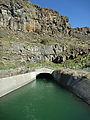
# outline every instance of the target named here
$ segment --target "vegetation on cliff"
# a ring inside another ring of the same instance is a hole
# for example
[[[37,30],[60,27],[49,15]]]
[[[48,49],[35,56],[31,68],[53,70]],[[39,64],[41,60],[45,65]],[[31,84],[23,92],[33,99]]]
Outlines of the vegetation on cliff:
[[[26,66],[26,67],[33,66],[43,65],[50,66],[54,66],[76,68],[85,68],[90,67],[90,28],[85,27],[83,28],[74,28],[72,29],[70,24],[69,23],[69,18],[65,16],[62,16],[59,12],[46,8],[39,8],[41,7],[33,4],[31,4],[29,0],[2,0],[4,1],[0,1],[0,69],[8,69]]]

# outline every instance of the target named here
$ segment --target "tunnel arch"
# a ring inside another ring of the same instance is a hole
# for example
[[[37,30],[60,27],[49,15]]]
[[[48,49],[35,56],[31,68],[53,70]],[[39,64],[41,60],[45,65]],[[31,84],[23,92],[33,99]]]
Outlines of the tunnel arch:
[[[52,74],[48,73],[41,73],[37,75],[36,78],[37,79],[45,79],[50,80],[54,80],[54,76],[53,78]]]

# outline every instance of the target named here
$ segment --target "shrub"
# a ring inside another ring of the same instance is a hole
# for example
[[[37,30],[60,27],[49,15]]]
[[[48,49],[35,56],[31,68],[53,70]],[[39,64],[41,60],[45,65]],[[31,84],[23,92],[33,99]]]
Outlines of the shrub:
[[[48,40],[44,39],[43,40],[42,39],[40,43],[46,45],[48,42]]]

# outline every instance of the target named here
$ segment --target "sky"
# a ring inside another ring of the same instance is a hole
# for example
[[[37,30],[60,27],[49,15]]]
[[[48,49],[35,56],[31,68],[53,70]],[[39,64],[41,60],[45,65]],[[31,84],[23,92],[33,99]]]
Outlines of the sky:
[[[53,9],[54,10],[59,11],[59,13],[63,16],[68,16],[69,18],[69,23],[71,24],[72,28],[81,27],[89,27],[90,29],[90,0],[30,0],[31,2],[31,3],[39,5],[40,7]]]

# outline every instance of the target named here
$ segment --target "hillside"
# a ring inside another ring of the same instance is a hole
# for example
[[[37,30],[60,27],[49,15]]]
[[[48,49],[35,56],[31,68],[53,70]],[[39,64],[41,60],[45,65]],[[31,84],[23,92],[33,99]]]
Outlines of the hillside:
[[[71,28],[71,26],[69,23],[69,18],[66,16],[62,16],[59,12],[46,8],[41,8],[40,6],[32,4],[29,0],[0,0],[0,69],[5,69],[14,68],[36,63],[52,62],[61,64],[62,66],[74,68],[79,66],[79,67],[83,68],[84,67],[90,67],[90,61],[89,63],[90,57],[90,28],[85,27],[83,28]]]

